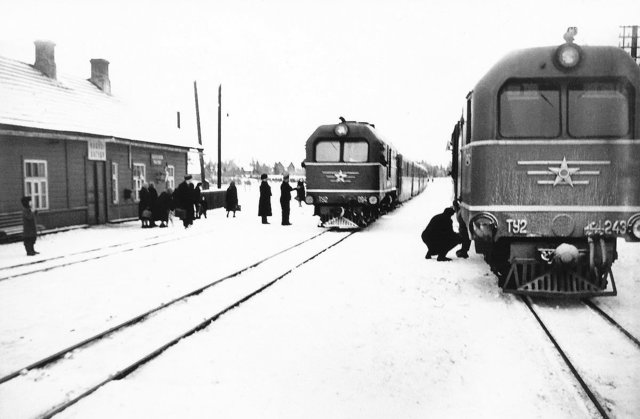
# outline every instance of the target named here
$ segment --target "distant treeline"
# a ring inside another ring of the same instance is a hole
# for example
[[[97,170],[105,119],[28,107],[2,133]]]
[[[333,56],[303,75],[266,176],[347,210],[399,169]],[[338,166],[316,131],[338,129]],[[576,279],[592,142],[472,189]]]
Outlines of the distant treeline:
[[[282,174],[286,172],[292,175],[304,175],[304,168],[293,166],[293,162],[286,165],[280,162],[270,163],[262,163],[256,160],[252,160],[249,167],[241,167],[232,160],[222,161],[222,176],[234,177],[246,175],[258,175],[264,173],[278,175]],[[418,162],[427,169],[429,176],[434,177],[448,177],[451,169],[451,163],[446,166],[436,165],[423,161]],[[205,174],[208,179],[217,178],[217,164],[210,160],[205,166]]]
[[[428,163],[424,161],[418,162],[427,169],[429,176],[434,177],[446,177],[450,175],[451,167],[450,163],[446,166],[435,165]]]

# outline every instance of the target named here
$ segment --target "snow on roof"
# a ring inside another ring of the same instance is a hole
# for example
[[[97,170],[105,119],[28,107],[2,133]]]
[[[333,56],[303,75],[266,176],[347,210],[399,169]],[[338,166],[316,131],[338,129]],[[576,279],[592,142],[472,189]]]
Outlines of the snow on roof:
[[[187,133],[175,127],[175,115],[160,112],[148,103],[138,104],[127,103],[112,95],[105,93],[88,80],[77,77],[70,77],[58,74],[57,79],[49,78],[31,65],[0,56],[0,124],[46,130],[88,134],[161,144],[197,148],[196,138],[188,138]]]

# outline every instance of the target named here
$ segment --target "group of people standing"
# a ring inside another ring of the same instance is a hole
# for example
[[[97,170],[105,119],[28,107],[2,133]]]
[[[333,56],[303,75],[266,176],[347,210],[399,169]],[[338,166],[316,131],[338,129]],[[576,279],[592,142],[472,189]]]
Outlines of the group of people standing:
[[[139,192],[138,215],[142,223],[142,228],[146,228],[159,227],[155,222],[160,222],[159,228],[166,228],[171,217],[171,211],[182,220],[185,228],[193,224],[194,219],[199,219],[203,215],[206,219],[208,206],[201,192],[201,183],[193,184],[188,181],[192,179],[192,175],[186,175],[183,182],[173,191],[170,187],[159,195],[153,183],[143,185]]]
[[[262,224],[269,224],[267,217],[272,216],[271,201],[272,194],[270,185],[268,183],[268,178],[267,174],[262,174],[261,177],[259,207],[258,216],[262,217]],[[293,225],[290,222],[290,202],[292,197],[291,193],[294,189],[290,184],[290,176],[286,173],[280,186],[280,201],[282,218],[281,216],[281,224],[285,226]],[[296,190],[296,200],[298,200],[300,206],[304,200],[305,192],[304,182],[299,180],[295,189]]]

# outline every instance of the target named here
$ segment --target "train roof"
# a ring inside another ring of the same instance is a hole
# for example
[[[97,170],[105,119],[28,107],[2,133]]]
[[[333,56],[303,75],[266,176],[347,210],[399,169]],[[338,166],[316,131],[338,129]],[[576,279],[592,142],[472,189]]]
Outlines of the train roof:
[[[510,78],[570,77],[626,77],[634,85],[640,85],[640,69],[631,57],[621,48],[610,46],[578,46],[581,50],[581,63],[573,70],[564,70],[555,65],[556,52],[560,46],[547,46],[514,51],[508,54],[494,65],[477,84],[474,89],[474,94],[488,90],[492,92],[498,89]]]

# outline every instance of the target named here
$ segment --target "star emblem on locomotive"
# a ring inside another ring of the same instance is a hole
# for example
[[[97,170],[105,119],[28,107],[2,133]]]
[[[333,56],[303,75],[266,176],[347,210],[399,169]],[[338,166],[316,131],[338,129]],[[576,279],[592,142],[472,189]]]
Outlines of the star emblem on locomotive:
[[[535,178],[542,178],[535,181],[540,185],[550,185],[554,186],[563,185],[568,185],[572,187],[576,185],[589,185],[590,181],[588,179],[601,174],[601,170],[586,170],[580,167],[585,166],[589,168],[596,166],[610,166],[612,161],[604,160],[578,160],[572,161],[563,156],[563,160],[543,160],[517,161],[518,166],[546,166],[546,170],[527,170],[526,174]],[[549,176],[556,176],[550,180]]]
[[[551,167],[547,168],[551,171],[557,175],[554,181],[553,186],[560,184],[568,184],[573,187],[574,186],[571,176],[576,173],[581,169],[577,168],[569,168],[567,163],[566,156],[563,156],[563,159],[561,163],[559,168]]]
[[[359,172],[357,171],[329,170],[322,172],[328,181],[332,183],[351,183],[357,176]]]

